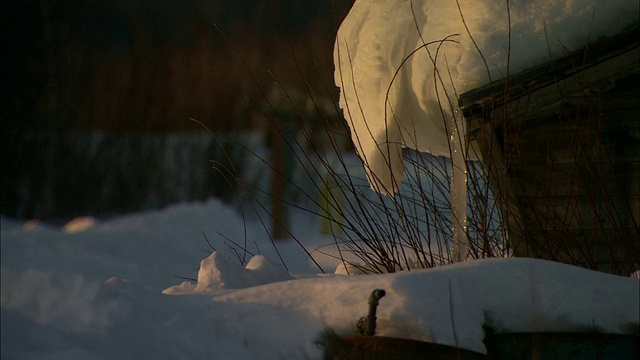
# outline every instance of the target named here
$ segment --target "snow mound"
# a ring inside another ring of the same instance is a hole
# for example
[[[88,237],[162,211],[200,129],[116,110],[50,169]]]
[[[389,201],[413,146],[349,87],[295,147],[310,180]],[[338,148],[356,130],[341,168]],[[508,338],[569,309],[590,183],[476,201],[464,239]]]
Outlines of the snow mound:
[[[358,265],[348,262],[342,262],[337,265],[335,270],[334,273],[336,275],[361,275],[366,274],[363,270],[364,266]]]
[[[95,218],[88,216],[84,216],[80,217],[76,217],[67,223],[63,226],[62,230],[67,233],[76,233],[85,231],[89,229],[94,226],[96,222]]]
[[[356,320],[367,313],[369,294],[376,288],[384,289],[387,293],[378,306],[376,335],[389,336],[434,342],[459,347],[486,354],[483,326],[488,326],[497,332],[558,332],[567,331],[613,333],[633,333],[638,330],[640,297],[638,280],[597,272],[559,263],[533,259],[482,259],[424,270],[379,275],[316,277],[215,294],[215,302],[258,303],[284,307],[317,319],[340,334],[351,334]]]
[[[239,289],[293,279],[293,277],[278,264],[272,262],[262,255],[257,255],[251,258],[247,265],[243,268],[242,266],[217,252],[213,252],[211,255],[201,261],[198,274],[197,285],[187,282],[165,289],[163,293],[168,294],[191,293],[211,293],[231,289]]]

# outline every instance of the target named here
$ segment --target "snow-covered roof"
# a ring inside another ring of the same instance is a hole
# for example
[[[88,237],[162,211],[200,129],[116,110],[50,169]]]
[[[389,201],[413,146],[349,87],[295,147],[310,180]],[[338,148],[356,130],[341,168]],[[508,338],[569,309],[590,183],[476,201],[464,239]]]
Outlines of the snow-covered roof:
[[[479,105],[490,99],[494,106],[499,106],[506,101],[512,101],[524,96],[530,95],[539,89],[600,66],[596,71],[592,71],[589,75],[589,84],[581,84],[581,88],[574,91],[584,91],[586,87],[598,87],[603,82],[611,82],[623,77],[638,73],[640,59],[638,55],[640,44],[640,27],[636,26],[630,30],[608,37],[599,40],[554,61],[550,61],[535,65],[507,78],[501,78],[478,88],[472,89],[460,95],[459,100],[459,105],[467,115],[475,105]],[[505,92],[508,96],[502,96]]]
[[[382,193],[395,193],[403,176],[402,147],[412,148],[439,156],[452,156],[451,138],[464,134],[464,123],[458,113],[458,95],[496,80],[563,56],[597,39],[617,34],[638,24],[638,2],[625,0],[602,1],[592,0],[561,1],[555,0],[528,1],[518,0],[506,3],[497,1],[401,0],[375,1],[357,0],[337,33],[334,55],[336,84],[341,88],[340,105],[351,131],[352,138],[373,188]]]

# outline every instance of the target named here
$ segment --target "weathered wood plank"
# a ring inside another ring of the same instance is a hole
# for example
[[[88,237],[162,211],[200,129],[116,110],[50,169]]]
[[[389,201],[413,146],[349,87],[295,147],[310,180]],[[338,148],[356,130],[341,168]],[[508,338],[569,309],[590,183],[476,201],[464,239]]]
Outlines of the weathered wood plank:
[[[523,166],[511,171],[512,182],[516,184],[512,188],[516,196],[539,197],[554,197],[577,196],[601,198],[604,196],[613,198],[617,196],[632,198],[640,195],[640,187],[635,180],[640,169],[640,163],[636,162],[630,163],[621,162],[612,166],[593,168],[568,163],[547,165],[533,163],[528,166]]]
[[[526,204],[520,208],[523,218],[528,219],[526,228],[539,228],[543,230],[569,230],[592,229],[598,228],[603,229],[632,228],[637,211],[638,201],[635,202],[636,212],[631,209],[632,205],[625,198],[607,199],[607,201],[595,202],[591,199],[567,197],[568,198],[519,198],[520,202]],[[640,235],[636,228],[636,236]]]
[[[470,139],[477,142],[490,177],[489,182],[502,213],[507,213],[506,222],[510,240],[517,256],[533,256],[578,264],[591,268],[623,274],[640,267],[640,88],[640,37],[635,28],[636,35],[623,41],[596,56],[583,59],[586,65],[573,69],[566,67],[567,63],[535,68],[528,72],[511,78],[511,82],[500,87],[490,86],[462,96],[460,100],[467,119]]]

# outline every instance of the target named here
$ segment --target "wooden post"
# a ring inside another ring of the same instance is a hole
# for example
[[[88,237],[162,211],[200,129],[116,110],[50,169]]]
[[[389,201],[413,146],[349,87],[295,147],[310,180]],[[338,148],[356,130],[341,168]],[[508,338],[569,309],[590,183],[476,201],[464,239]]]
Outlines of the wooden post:
[[[269,158],[269,164],[272,170],[271,175],[270,191],[272,224],[271,229],[271,237],[275,240],[279,240],[284,239],[288,235],[287,226],[286,202],[285,201],[287,178],[287,173],[285,157],[286,153],[285,135],[286,131],[284,124],[276,119],[268,131],[268,141],[270,153]]]

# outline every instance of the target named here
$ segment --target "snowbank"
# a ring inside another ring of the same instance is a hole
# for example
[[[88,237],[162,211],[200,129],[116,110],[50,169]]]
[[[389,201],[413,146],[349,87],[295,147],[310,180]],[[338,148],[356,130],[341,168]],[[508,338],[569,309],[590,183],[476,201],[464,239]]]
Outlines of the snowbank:
[[[542,332],[581,331],[611,333],[634,333],[638,331],[640,315],[640,284],[637,280],[611,275],[553,262],[531,259],[484,259],[427,270],[382,275],[314,277],[282,282],[278,277],[272,278],[275,283],[255,287],[252,278],[246,282],[246,289],[222,292],[208,288],[215,302],[267,304],[288,309],[314,319],[342,334],[352,334],[355,322],[361,316],[365,316],[368,308],[367,302],[370,292],[377,288],[385,289],[387,294],[380,302],[378,309],[377,335],[398,337],[435,342],[485,353],[483,326],[488,326],[497,332]],[[179,293],[177,288],[169,288],[165,293]],[[208,281],[208,274],[203,274],[203,281]],[[203,292],[196,287],[194,293]],[[220,267],[216,272],[225,272]]]
[[[210,295],[168,296],[160,292],[176,282],[176,276],[196,278],[199,262],[210,248],[203,233],[228,263],[212,262],[225,269],[223,279],[231,279],[240,287],[291,278],[281,264],[266,260],[278,258],[261,224],[243,220],[235,211],[216,199],[208,202],[176,205],[166,209],[119,217],[107,221],[87,218],[72,221],[60,228],[34,221],[23,222],[1,217],[0,319],[2,328],[0,349],[2,359],[148,359],[169,358],[192,359],[280,359],[319,358],[321,353],[312,340],[322,328],[321,323],[305,314],[266,304],[213,304]],[[280,250],[292,272],[314,273],[314,268],[295,243],[282,243]],[[231,239],[255,253],[259,250],[263,255],[248,261],[246,268],[226,258],[244,254],[233,251],[226,239]],[[229,286],[216,286],[216,278],[209,273],[208,292]],[[245,269],[251,275],[243,276],[237,269]],[[310,235],[310,246],[319,239]]]
[[[181,284],[164,290],[163,293],[168,294],[175,294],[192,292],[196,293],[211,292],[228,289],[233,289],[250,287],[280,281],[290,280],[294,278],[279,265],[272,262],[262,255],[257,255],[251,258],[251,259],[245,268],[214,251],[210,256],[201,261],[196,285],[189,282],[184,282]]]
[[[527,259],[499,259],[474,261],[432,269],[383,275],[317,275],[311,266],[301,275],[290,275],[268,252],[270,244],[259,223],[243,223],[237,214],[216,200],[205,203],[181,205],[158,211],[95,222],[83,231],[67,233],[55,227],[1,218],[0,318],[1,322],[1,357],[27,359],[146,359],[169,358],[196,359],[321,359],[322,353],[315,343],[324,329],[331,327],[340,334],[351,334],[356,320],[368,311],[367,299],[372,289],[383,288],[387,294],[379,303],[377,333],[455,345],[480,352],[484,351],[482,325],[490,325],[497,331],[576,330],[637,333],[639,326],[639,280],[614,276],[551,262]],[[245,267],[232,251],[224,255],[223,246],[213,254],[206,254],[201,232],[205,232],[216,247],[219,243],[212,234],[219,232],[237,240],[246,232],[249,242],[262,249],[262,255],[248,260]],[[288,266],[303,269],[304,258],[291,242],[281,245],[281,254]],[[196,282],[177,285],[176,275],[189,277],[193,272]],[[309,249],[320,245],[317,237],[300,238]],[[308,232],[309,226],[299,216],[299,226]]]

